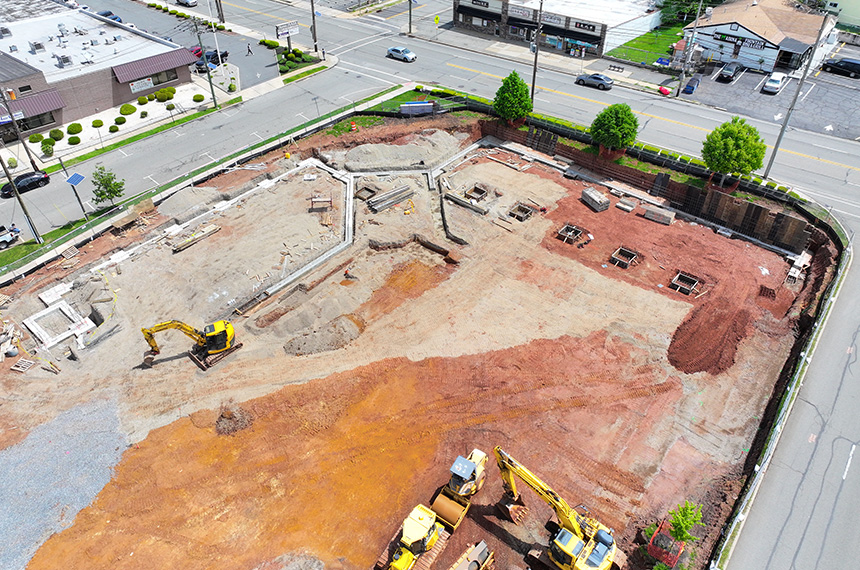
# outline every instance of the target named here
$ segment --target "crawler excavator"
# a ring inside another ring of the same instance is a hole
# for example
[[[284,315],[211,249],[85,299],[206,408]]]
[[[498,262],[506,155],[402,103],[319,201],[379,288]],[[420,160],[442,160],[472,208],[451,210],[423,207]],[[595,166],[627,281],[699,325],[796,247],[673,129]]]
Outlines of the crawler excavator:
[[[541,550],[532,550],[526,559],[533,567],[539,564],[547,566],[552,570],[608,570],[612,567],[616,552],[616,545],[610,529],[589,516],[581,514],[567,504],[561,497],[539,478],[499,447],[495,447],[494,452],[501,473],[505,495],[499,506],[500,510],[515,523],[519,523],[526,509],[520,495],[517,491],[515,478],[519,478],[552,507],[558,519],[560,527],[551,539],[547,559],[546,553]],[[583,505],[576,507],[587,511]]]
[[[151,367],[155,357],[160,353],[160,349],[154,337],[155,333],[171,329],[178,330],[195,341],[195,345],[187,355],[204,371],[233,352],[242,347],[242,343],[236,343],[234,327],[230,322],[222,320],[205,326],[202,331],[175,319],[157,324],[150,328],[142,328],[141,330],[150,349],[144,356],[144,367]]]
[[[486,474],[485,468],[488,458],[485,452],[474,448],[467,458],[458,456],[450,469],[451,476],[449,481],[440,491],[431,505],[432,510],[436,513],[440,521],[450,528],[453,533],[465,517],[471,504],[471,499],[483,486]]]

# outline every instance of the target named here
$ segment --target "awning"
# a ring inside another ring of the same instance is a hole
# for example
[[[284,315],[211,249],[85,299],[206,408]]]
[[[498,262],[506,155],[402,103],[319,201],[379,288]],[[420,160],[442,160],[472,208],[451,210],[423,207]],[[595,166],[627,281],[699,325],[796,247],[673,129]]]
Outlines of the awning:
[[[600,37],[576,31],[544,24],[541,29],[541,33],[554,36],[562,37],[571,40],[575,40],[595,46],[600,45]]]
[[[23,113],[24,117],[33,117],[45,113],[57,110],[62,109],[65,105],[59,93],[56,89],[49,89],[44,91],[17,98],[18,99],[8,101],[10,111],[14,114],[19,112]]]
[[[463,14],[488,20],[497,21],[501,21],[501,14],[490,12],[483,11],[479,9],[468,6],[458,5],[458,12]]]
[[[804,54],[810,47],[810,45],[799,41],[792,38],[786,37],[779,43],[779,47],[781,51],[785,51],[791,53],[800,54]]]
[[[525,20],[514,17],[509,16],[507,20],[508,25],[526,28],[529,29],[534,29],[538,26],[536,23],[530,20]]]
[[[195,63],[198,59],[187,48],[180,48],[175,50],[128,63],[112,67],[117,79],[120,83],[126,83],[162,72]]]

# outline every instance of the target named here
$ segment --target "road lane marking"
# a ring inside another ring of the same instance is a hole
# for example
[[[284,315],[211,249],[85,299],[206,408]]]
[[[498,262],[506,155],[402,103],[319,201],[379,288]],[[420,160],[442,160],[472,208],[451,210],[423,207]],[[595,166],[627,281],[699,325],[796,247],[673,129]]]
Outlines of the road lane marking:
[[[222,1],[222,3],[232,7],[250,12],[261,15],[280,21],[285,22],[290,20],[285,19],[287,18],[272,15],[268,13],[252,9],[242,6]],[[301,23],[299,23],[299,26],[310,28],[311,26]]]
[[[815,442],[817,438],[816,434],[812,433],[811,433],[808,439],[809,444],[810,443],[814,443]]]
[[[261,140],[266,140],[261,136],[255,131],[250,134],[257,137]]]
[[[124,157],[128,157],[129,155],[121,149],[117,149]]]
[[[400,16],[409,12],[409,10],[408,9],[389,17],[385,18],[385,20],[387,20]],[[412,8],[413,11],[426,6],[426,4],[422,4]]]
[[[852,447],[848,458],[842,478],[844,480],[846,479],[848,471],[850,467],[850,466],[856,446],[856,444],[852,444]]]
[[[147,178],[151,180],[155,185],[155,186],[159,186],[159,183],[150,175],[148,175],[144,178]]]

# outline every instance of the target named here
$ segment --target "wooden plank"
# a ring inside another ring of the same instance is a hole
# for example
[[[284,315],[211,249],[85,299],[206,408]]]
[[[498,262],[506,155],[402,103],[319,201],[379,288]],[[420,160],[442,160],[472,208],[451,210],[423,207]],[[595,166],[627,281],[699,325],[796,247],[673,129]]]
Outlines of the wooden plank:
[[[173,246],[173,254],[182,251],[215,233],[221,229],[220,226],[214,225],[209,225],[185,240],[178,244]]]

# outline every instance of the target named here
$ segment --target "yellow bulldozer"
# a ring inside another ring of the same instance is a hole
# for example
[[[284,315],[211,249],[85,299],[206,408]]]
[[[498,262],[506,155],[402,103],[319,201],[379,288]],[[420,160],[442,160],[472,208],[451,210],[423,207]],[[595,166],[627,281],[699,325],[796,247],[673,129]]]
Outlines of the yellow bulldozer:
[[[527,509],[517,489],[515,478],[519,478],[554,510],[559,522],[559,527],[551,539],[548,554],[543,549],[534,549],[528,553],[527,560],[531,568],[535,568],[539,565],[547,567],[551,570],[611,570],[617,550],[611,530],[587,514],[582,514],[573,508],[545,483],[503,450],[500,446],[493,449],[501,473],[505,495],[498,506],[500,511],[513,522],[518,524]],[[578,509],[588,512],[584,505],[578,505]]]
[[[428,570],[437,557],[445,548],[450,535],[437,520],[436,513],[424,505],[419,504],[412,510],[400,529],[379,558],[374,566],[374,570]]]
[[[151,367],[156,356],[161,352],[154,335],[159,332],[172,329],[178,330],[195,341],[194,347],[189,351],[188,355],[202,370],[206,370],[233,352],[242,347],[242,343],[235,343],[235,331],[233,326],[230,322],[223,320],[205,326],[201,331],[176,319],[160,323],[152,327],[141,329],[145,339],[151,349],[144,354],[144,367]]]
[[[471,499],[483,486],[486,474],[485,469],[488,458],[487,454],[478,449],[473,449],[467,458],[461,456],[457,457],[450,469],[451,476],[449,481],[440,491],[431,505],[432,510],[436,513],[440,521],[450,528],[452,532],[456,529],[465,517],[471,504]]]

